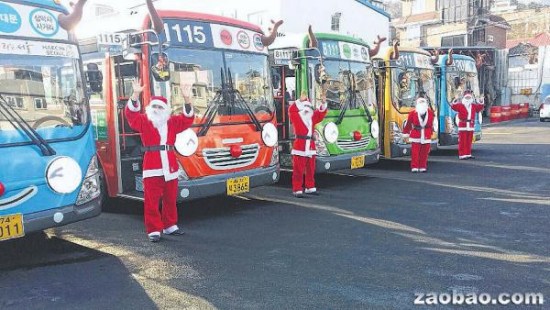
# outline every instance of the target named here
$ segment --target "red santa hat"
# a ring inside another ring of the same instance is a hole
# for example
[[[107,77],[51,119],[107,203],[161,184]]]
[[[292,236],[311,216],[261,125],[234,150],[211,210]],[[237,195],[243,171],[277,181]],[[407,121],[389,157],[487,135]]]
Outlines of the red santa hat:
[[[167,98],[166,98],[162,96],[152,96],[151,98],[150,105],[157,105],[162,106],[165,110],[169,109],[170,106],[168,102]]]

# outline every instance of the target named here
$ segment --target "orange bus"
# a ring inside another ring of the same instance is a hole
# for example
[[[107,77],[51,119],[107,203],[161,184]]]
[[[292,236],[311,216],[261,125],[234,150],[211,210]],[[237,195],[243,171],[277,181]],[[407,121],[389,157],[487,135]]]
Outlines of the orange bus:
[[[163,96],[169,99],[173,113],[181,113],[183,104],[182,87],[191,87],[196,119],[192,127],[178,135],[176,146],[179,168],[179,188],[178,201],[182,201],[223,194],[234,195],[248,192],[250,188],[278,182],[279,176],[278,136],[277,132],[267,48],[274,35],[264,36],[260,28],[252,24],[224,17],[179,11],[155,11],[162,24],[159,32],[153,14],[143,18],[140,29],[123,29],[115,33],[103,33],[94,38],[82,40],[81,44],[99,160],[103,174],[103,185],[110,197],[143,198],[141,136],[130,128],[124,114],[124,108],[132,91],[131,80],[139,78],[145,87],[141,100],[144,109],[152,96]]]

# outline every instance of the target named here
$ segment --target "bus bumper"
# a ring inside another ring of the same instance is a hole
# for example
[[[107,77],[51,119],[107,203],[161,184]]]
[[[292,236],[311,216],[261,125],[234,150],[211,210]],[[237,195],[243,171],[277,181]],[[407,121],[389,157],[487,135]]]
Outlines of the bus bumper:
[[[70,205],[38,212],[26,215],[23,216],[23,221],[24,229],[26,234],[39,231],[49,228],[62,226],[97,216],[101,213],[101,208],[102,196],[82,205]]]
[[[178,196],[177,201],[180,202],[219,195],[225,195],[227,192],[227,179],[248,176],[250,188],[252,188],[276,183],[279,180],[280,174],[279,164],[265,168],[260,168],[226,174],[220,175],[209,176],[198,179],[194,179],[186,181],[179,181],[178,188]]]
[[[439,140],[440,145],[442,146],[457,145],[458,143],[458,135],[456,132],[455,134],[449,133],[440,133]]]
[[[399,144],[391,143],[390,146],[391,158],[395,158],[399,157],[410,156],[411,150],[411,145],[410,143],[406,144]],[[430,144],[430,150],[433,151],[437,150],[438,142],[440,140],[433,140]]]
[[[365,156],[365,165],[373,164],[379,162],[380,153],[380,149],[375,149],[377,150],[372,150],[354,153],[331,156],[316,156],[316,173],[325,173],[333,171],[342,170],[351,168],[351,161],[352,157],[359,156]]]
[[[438,145],[443,146],[458,145],[458,133],[454,134],[445,133],[441,133],[439,139],[440,144]],[[480,141],[482,136],[482,132],[474,132],[474,135],[475,141]]]

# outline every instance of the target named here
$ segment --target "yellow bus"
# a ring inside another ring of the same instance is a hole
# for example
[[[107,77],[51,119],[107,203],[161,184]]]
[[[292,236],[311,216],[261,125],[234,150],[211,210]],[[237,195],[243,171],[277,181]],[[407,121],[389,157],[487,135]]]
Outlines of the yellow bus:
[[[382,156],[386,158],[394,158],[410,155],[411,144],[402,132],[409,113],[414,109],[416,100],[420,96],[426,97],[434,114],[438,115],[436,99],[436,83],[434,65],[437,61],[437,57],[433,57],[426,51],[414,48],[399,48],[395,46],[382,49],[373,59],[376,67],[379,111],[379,117],[381,125]],[[434,118],[434,132],[432,136],[431,149],[436,149],[438,142],[438,121]]]

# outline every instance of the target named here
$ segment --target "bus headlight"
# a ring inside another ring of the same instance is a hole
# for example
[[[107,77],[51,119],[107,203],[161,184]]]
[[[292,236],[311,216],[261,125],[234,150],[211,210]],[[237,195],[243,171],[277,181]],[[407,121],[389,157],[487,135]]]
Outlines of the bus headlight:
[[[370,127],[371,131],[371,134],[373,138],[378,139],[379,137],[379,124],[377,120],[373,120]]]
[[[339,135],[339,131],[337,126],[335,123],[331,122],[330,122],[326,124],[324,130],[324,136],[327,142],[330,143],[335,143],[337,140]]]
[[[81,185],[82,179],[82,172],[79,164],[74,159],[65,156],[61,156],[54,159],[48,166],[46,173],[46,179],[49,186],[53,191],[59,194],[69,194],[73,192]]]
[[[176,135],[175,147],[178,153],[184,156],[189,156],[193,155],[196,151],[198,147],[198,138],[196,132],[189,128],[184,131]]]
[[[404,144],[404,140],[403,135],[399,126],[397,123],[398,122],[391,122],[389,123],[390,127],[390,131],[391,137],[393,142],[397,144]]]
[[[278,139],[278,133],[276,127],[271,123],[266,123],[263,127],[261,135],[262,135],[262,139],[265,145],[269,147],[273,147],[277,145]]]
[[[75,205],[81,205],[90,201],[98,197],[101,193],[100,189],[99,168],[97,157],[94,155],[91,160],[89,165],[83,182]]]
[[[313,136],[316,148],[317,154],[319,156],[328,156],[330,155],[327,148],[325,143],[320,133],[316,130],[315,130],[313,134]]]

